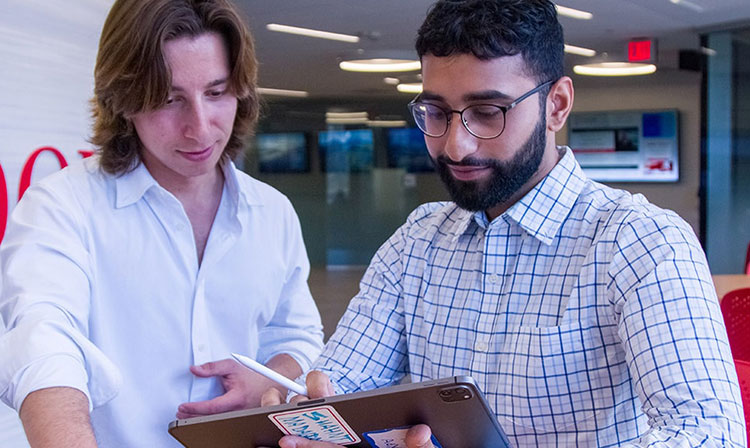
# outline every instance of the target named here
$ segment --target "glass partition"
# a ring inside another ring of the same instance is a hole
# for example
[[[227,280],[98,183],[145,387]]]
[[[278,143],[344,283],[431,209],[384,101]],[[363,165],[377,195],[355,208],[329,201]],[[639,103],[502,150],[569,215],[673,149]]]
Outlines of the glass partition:
[[[705,121],[705,207],[705,243],[710,267],[714,274],[743,273],[747,248],[750,243],[750,173],[750,29],[712,33],[705,38],[707,51]]]
[[[339,267],[367,265],[375,252],[404,221],[412,210],[424,202],[446,200],[448,196],[434,170],[420,131],[411,124],[395,127],[371,127],[366,123],[346,125],[325,124],[325,110],[333,106],[326,104],[317,105],[307,102],[302,106],[273,104],[269,105],[255,137],[251,140],[243,159],[237,161],[242,169],[252,176],[273,186],[289,197],[299,216],[308,253],[313,266]],[[405,100],[394,100],[392,105],[376,105],[374,109],[401,111],[401,118],[406,116]]]

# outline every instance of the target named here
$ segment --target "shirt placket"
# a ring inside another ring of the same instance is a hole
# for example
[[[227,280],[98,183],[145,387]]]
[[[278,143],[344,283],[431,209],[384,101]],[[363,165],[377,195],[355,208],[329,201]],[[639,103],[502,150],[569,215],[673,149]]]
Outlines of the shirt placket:
[[[191,327],[191,341],[194,364],[199,365],[211,361],[211,350],[207,321],[205,278],[199,270],[198,277],[194,294],[193,307],[193,317]],[[200,378],[194,376],[190,389],[191,400],[207,396],[210,392],[212,385],[210,379]]]
[[[493,361],[496,344],[495,326],[499,309],[506,272],[508,237],[505,222],[485,229],[480,282],[481,301],[478,319],[477,320],[471,368],[473,377],[481,384],[485,383],[487,372],[494,370]]]
[[[203,259],[197,274],[196,285],[194,292],[192,321],[191,326],[191,339],[194,364],[198,365],[215,360],[220,356],[226,356],[226,353],[215,353],[215,347],[211,344],[212,338],[211,326],[208,321],[208,301],[206,284],[212,270],[216,269],[221,259],[231,247],[235,240],[228,226],[224,225],[227,221],[221,218],[228,212],[225,194],[221,203],[204,251]],[[191,398],[196,399],[208,396],[211,392],[214,379],[194,377],[191,387]]]

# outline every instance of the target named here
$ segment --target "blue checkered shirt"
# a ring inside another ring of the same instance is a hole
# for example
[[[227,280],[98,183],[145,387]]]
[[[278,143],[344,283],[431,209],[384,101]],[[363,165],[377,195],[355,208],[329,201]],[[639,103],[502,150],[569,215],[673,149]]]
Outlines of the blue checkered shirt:
[[[607,187],[587,179],[569,148],[555,168],[530,193],[490,223],[484,213],[470,213],[449,202],[421,205],[375,255],[354,298],[314,368],[329,373],[338,392],[349,392],[386,386],[410,376],[413,382],[466,374],[475,378],[514,447],[702,446],[746,446],[740,392],[723,321],[705,256],[690,226],[674,213],[649,204],[643,197]]]

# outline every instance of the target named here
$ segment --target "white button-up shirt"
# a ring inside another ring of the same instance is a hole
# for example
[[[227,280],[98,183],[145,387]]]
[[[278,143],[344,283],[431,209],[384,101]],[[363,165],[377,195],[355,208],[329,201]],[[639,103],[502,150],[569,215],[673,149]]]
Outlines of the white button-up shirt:
[[[231,163],[224,166],[225,186],[200,266],[190,223],[181,203],[154,180],[143,165],[118,178],[100,172],[96,156],[48,177],[29,189],[14,210],[0,252],[1,281],[0,309],[7,331],[0,338],[0,398],[18,410],[29,392],[51,386],[69,386],[85,392],[92,406],[92,421],[100,447],[180,446],[166,431],[180,403],[208,399],[223,393],[218,380],[193,377],[188,366],[229,357],[231,352],[245,353],[263,363],[277,354],[288,353],[306,370],[322,348],[322,324],[307,285],[309,266],[297,217],[288,199],[272,188],[236,170]]]

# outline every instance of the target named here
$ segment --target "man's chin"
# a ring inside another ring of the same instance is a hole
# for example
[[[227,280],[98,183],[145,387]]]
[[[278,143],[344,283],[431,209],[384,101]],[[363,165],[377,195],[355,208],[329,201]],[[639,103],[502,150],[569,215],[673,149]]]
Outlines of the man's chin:
[[[456,205],[465,210],[473,212],[484,210],[487,192],[477,187],[476,182],[463,182],[461,186],[457,183],[448,189],[451,199]]]

